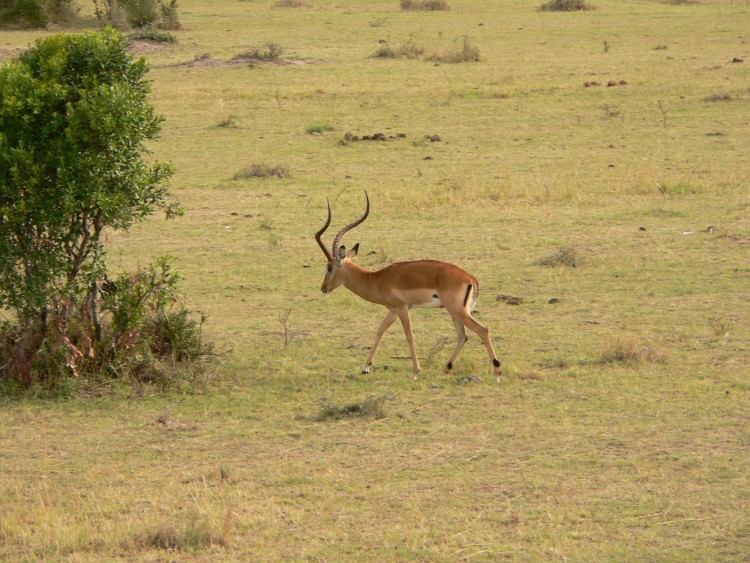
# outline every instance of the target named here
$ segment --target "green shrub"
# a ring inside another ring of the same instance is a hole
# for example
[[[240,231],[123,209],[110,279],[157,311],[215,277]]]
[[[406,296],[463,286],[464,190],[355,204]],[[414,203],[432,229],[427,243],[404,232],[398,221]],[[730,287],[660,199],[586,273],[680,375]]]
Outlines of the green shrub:
[[[0,25],[7,26],[26,28],[40,28],[46,26],[50,19],[46,0],[7,0],[6,5],[0,8]]]

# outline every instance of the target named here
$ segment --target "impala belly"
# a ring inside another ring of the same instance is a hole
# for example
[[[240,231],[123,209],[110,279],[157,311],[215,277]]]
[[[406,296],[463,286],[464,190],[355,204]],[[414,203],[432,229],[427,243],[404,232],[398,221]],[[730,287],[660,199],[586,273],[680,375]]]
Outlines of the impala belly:
[[[430,288],[416,288],[418,289],[400,290],[397,292],[398,296],[401,301],[407,304],[412,308],[439,308],[444,306],[441,300],[435,290]]]

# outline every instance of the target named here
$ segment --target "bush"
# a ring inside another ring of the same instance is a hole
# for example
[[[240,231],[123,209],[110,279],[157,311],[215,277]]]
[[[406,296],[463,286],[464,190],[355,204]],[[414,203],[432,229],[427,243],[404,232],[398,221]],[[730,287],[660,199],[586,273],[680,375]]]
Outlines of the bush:
[[[100,33],[62,34],[40,39],[34,47],[0,69],[0,307],[9,319],[3,326],[0,341],[1,378],[29,387],[35,385],[53,386],[77,375],[93,378],[119,372],[119,365],[132,366],[135,350],[140,358],[152,357],[146,319],[149,315],[168,317],[175,278],[164,261],[154,265],[143,279],[109,281],[103,232],[125,230],[162,208],[169,218],[180,212],[178,205],[168,203],[167,182],[172,173],[171,164],[143,159],[147,142],[157,137],[162,121],[148,102],[149,84],[144,77],[148,67],[143,59],[134,62],[120,33],[109,27]]]
[[[111,382],[127,383],[138,386],[148,384],[162,390],[191,388],[203,372],[208,359],[214,356],[212,345],[202,342],[203,315],[197,320],[180,302],[178,287],[181,277],[173,272],[168,258],[163,257],[147,268],[133,273],[123,273],[115,280],[104,279],[101,283],[101,335],[96,336],[96,330],[79,311],[64,318],[62,306],[52,306],[47,317],[43,340],[39,342],[41,331],[28,331],[17,325],[6,323],[0,330],[0,362],[8,368],[0,374],[0,393],[32,387],[43,394],[59,394],[76,387]]]
[[[135,28],[149,26],[172,30],[180,29],[177,0],[93,0],[97,19],[121,29],[129,26]]]
[[[46,26],[50,19],[45,0],[9,0],[5,6],[0,8],[0,24],[16,27],[40,28]]]

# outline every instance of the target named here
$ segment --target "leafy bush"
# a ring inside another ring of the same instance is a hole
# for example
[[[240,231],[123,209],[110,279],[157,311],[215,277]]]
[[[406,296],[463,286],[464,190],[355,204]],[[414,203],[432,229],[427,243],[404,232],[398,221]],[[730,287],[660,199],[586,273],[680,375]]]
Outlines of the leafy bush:
[[[0,333],[0,377],[28,387],[36,385],[55,387],[74,376],[97,377],[129,372],[138,358],[147,359],[143,372],[156,373],[162,360],[151,345],[168,333],[154,329],[153,318],[191,330],[196,328],[172,311],[174,285],[178,279],[163,260],[150,268],[146,276],[109,281],[103,235],[104,230],[126,230],[161,208],[171,217],[181,212],[178,206],[168,203],[167,182],[172,173],[171,164],[143,160],[147,142],[157,136],[162,120],[148,102],[149,84],[144,77],[147,70],[145,60],[133,61],[119,32],[109,27],[100,33],[64,34],[47,37],[0,70],[0,306],[9,316]],[[170,351],[172,358],[185,357]]]
[[[50,18],[47,8],[47,2],[44,0],[8,0],[3,7],[0,7],[0,24],[16,27],[40,28],[46,26]]]
[[[128,26],[136,28],[151,26],[171,30],[180,29],[177,0],[93,0],[96,15],[99,20],[118,28],[122,29]]]

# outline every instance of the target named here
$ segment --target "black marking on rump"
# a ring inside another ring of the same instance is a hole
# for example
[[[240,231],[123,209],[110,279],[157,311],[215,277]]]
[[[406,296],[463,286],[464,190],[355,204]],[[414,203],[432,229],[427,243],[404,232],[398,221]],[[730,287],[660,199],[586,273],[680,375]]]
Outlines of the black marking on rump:
[[[473,286],[472,284],[468,284],[467,290],[464,301],[464,307],[467,307],[471,294],[472,294]]]
[[[493,359],[493,365],[496,367],[500,367],[501,363],[497,358]]]

